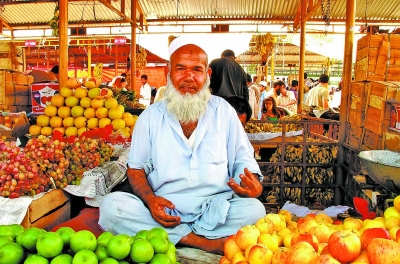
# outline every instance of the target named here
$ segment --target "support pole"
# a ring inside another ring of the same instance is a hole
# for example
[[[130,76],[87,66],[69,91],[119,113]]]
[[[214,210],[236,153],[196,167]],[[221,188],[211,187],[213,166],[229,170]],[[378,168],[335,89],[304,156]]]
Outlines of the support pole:
[[[131,20],[135,23],[131,23],[131,38],[132,36],[130,52],[131,56],[130,61],[131,66],[130,67],[130,89],[135,91],[136,93],[136,18],[137,20],[136,15],[137,4],[138,6],[137,0],[131,0]]]
[[[304,78],[305,58],[305,48],[306,42],[305,38],[306,30],[306,21],[305,17],[306,13],[306,1],[308,0],[301,0],[301,17],[300,38],[300,52],[299,77],[299,81],[298,102],[298,112],[301,112],[303,108],[304,88]]]
[[[87,65],[88,71],[88,78],[92,77],[92,72],[91,68],[92,60],[92,46],[93,45],[89,44],[88,49],[88,67]]]
[[[59,81],[60,87],[64,86],[68,78],[68,0],[59,0],[59,48],[60,52],[59,57]]]
[[[338,136],[339,143],[337,159],[339,165],[344,162],[344,151],[343,144],[346,138],[346,122],[348,114],[348,105],[350,92],[349,89],[352,76],[353,58],[354,35],[355,23],[355,16],[356,4],[355,0],[346,0],[346,21],[345,42],[344,44],[345,48],[343,64],[342,82],[341,97],[340,112],[339,125],[339,138]],[[336,184],[342,186],[344,185],[343,172],[340,166],[338,168],[338,172],[336,176]],[[340,194],[336,190],[334,200],[335,204],[339,204],[341,199]]]

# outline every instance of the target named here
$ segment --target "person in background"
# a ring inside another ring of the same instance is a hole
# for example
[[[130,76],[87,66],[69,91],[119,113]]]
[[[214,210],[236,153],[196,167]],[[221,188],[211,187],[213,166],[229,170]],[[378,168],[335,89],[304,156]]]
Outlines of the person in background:
[[[235,53],[231,50],[227,49],[221,53],[221,58],[215,59],[211,61],[210,66],[212,70],[211,77],[211,82],[210,86],[213,95],[216,95],[225,98],[232,96],[239,96],[249,100],[248,88],[247,85],[246,74],[240,64],[235,61]]]
[[[281,87],[286,88],[286,87],[283,81],[277,81],[273,83],[273,88],[266,92],[265,98],[270,97],[274,98],[275,101],[277,101],[277,97],[280,95]]]
[[[211,95],[209,86],[211,70],[208,66],[207,53],[190,38],[178,37],[169,46],[170,62],[166,88],[163,99],[145,109],[140,115],[136,123],[127,164],[127,176],[132,192],[113,192],[106,195],[100,205],[99,225],[105,230],[117,234],[134,235],[140,231],[158,227],[165,229],[171,242],[185,246],[198,248],[212,253],[223,254],[224,242],[228,236],[235,234],[242,226],[252,224],[266,215],[265,208],[257,198],[262,192],[263,188],[260,182],[262,175],[258,164],[253,156],[254,150],[233,108],[221,97]]]
[[[267,83],[265,81],[261,81],[259,84],[260,90],[259,109],[257,119],[260,120],[262,116],[262,112],[261,110],[263,106],[263,101],[266,97],[266,91]]]
[[[298,98],[298,80],[292,80],[290,89],[289,90],[290,92],[291,90],[294,94],[297,102]]]
[[[254,84],[252,83],[252,79],[250,74],[246,74],[247,76],[247,83],[249,91],[249,98],[248,102],[250,105],[252,112],[254,115],[258,114],[258,107],[259,103],[257,100],[257,98],[255,90],[259,91],[258,90],[258,87]],[[251,117],[252,116],[248,117],[251,118]]]
[[[151,95],[151,86],[147,83],[148,77],[148,76],[144,74],[145,75],[141,75],[141,81],[142,85],[140,89],[140,94],[138,95],[139,101],[139,103],[144,104],[142,105],[148,106],[150,105]]]
[[[247,101],[243,98],[236,96],[231,96],[226,99],[226,100],[235,110],[237,114],[239,119],[243,126],[243,128],[250,119],[252,115],[252,110],[250,105],[248,101]]]
[[[306,105],[318,107],[324,109],[328,109],[329,107],[329,101],[330,99],[328,87],[329,81],[329,76],[325,74],[321,74],[319,78],[319,84],[315,87],[310,90],[306,101]]]
[[[276,102],[273,97],[267,97],[263,100],[262,115],[261,120],[277,120],[280,118],[280,114],[277,108]]]
[[[286,87],[282,86],[281,86],[280,90],[280,94],[277,98],[277,105],[280,106],[287,108],[287,109],[293,113],[297,113],[297,101],[293,92],[286,89]]]
[[[155,99],[155,97],[157,93],[157,89],[154,87],[150,87],[152,88],[151,91],[151,97],[150,104],[153,104]]]

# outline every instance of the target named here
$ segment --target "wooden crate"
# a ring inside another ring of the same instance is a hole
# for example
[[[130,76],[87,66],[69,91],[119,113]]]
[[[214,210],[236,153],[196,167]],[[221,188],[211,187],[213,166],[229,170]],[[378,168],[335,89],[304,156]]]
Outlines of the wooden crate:
[[[364,128],[369,130],[381,136],[383,135],[383,133],[387,131],[390,125],[390,109],[391,109],[390,105],[386,105],[385,109],[380,109],[370,106],[367,109],[366,115],[365,124]]]
[[[350,85],[349,109],[348,122],[362,128],[363,124],[364,126],[366,108],[370,90],[370,82],[352,82]]]
[[[367,129],[365,129],[362,141],[361,149],[380,150],[384,149],[383,148],[383,137],[381,134],[377,134]]]
[[[357,43],[356,61],[355,68],[355,81],[382,81],[386,80],[387,68],[387,62],[389,57],[390,49],[390,42],[388,41],[389,35],[374,35],[368,34],[359,40]]]
[[[383,148],[387,150],[396,151],[400,151],[400,132],[395,132],[389,131],[384,133],[383,142]]]
[[[16,71],[8,70],[0,70],[0,105],[6,105],[6,106],[10,105],[31,106],[31,101],[30,85],[33,81],[33,77],[21,73]],[[22,96],[23,98],[18,98]]]
[[[70,213],[71,211],[70,203],[71,199],[70,194],[60,189],[56,189],[48,192],[38,199],[34,200],[30,205],[26,214],[26,215],[21,224],[24,228],[35,227],[42,228],[48,231],[52,229],[53,227],[62,223],[70,219],[71,215]]]
[[[346,139],[348,144],[353,147],[357,149],[361,146],[362,138],[363,138],[364,128],[356,125],[355,124],[347,123],[346,126],[346,133],[347,131]]]

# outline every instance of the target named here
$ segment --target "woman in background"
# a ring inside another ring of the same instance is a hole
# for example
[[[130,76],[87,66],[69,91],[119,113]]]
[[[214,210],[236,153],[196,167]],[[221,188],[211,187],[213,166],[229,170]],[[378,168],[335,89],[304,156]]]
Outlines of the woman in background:
[[[275,100],[271,97],[268,97],[263,100],[263,101],[261,113],[262,113],[261,120],[277,120],[280,118],[280,114],[277,108],[277,105]]]

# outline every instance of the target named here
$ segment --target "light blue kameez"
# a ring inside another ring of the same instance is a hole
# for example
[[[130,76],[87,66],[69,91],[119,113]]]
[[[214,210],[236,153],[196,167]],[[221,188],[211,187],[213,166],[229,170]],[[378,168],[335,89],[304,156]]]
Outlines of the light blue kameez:
[[[128,164],[129,168],[144,169],[150,184],[156,195],[161,196],[171,201],[176,206],[174,210],[166,210],[168,214],[181,216],[181,225],[166,229],[172,242],[176,243],[184,236],[192,232],[210,238],[226,237],[237,232],[240,227],[247,224],[251,224],[266,214],[262,202],[252,198],[243,198],[236,196],[227,184],[230,174],[238,184],[240,182],[239,175],[244,173],[244,168],[248,168],[252,172],[261,176],[260,169],[254,157],[254,151],[247,137],[234,109],[223,99],[212,95],[205,115],[201,117],[197,125],[195,141],[192,149],[188,144],[178,120],[167,111],[165,101],[160,101],[150,106],[140,115],[135,127]],[[139,198],[131,194],[119,192],[115,192],[107,195],[100,206],[100,217],[99,224],[106,230],[116,233],[134,234],[141,230],[160,225],[153,220],[149,211],[144,205]]]

